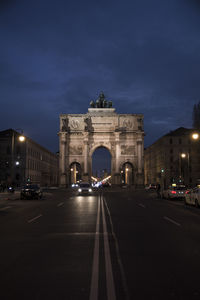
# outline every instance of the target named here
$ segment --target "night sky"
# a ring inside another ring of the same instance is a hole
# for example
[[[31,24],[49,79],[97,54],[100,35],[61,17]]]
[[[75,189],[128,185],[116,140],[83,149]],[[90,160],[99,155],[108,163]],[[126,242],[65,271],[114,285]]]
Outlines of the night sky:
[[[58,149],[59,113],[86,113],[91,99],[96,100],[100,92],[104,92],[107,99],[113,101],[113,105],[118,113],[144,113],[145,137],[145,146],[149,145],[164,134],[181,126],[186,127],[192,127],[192,106],[200,100],[200,8],[199,1],[189,0],[169,0],[165,1],[155,0],[92,1],[84,0],[71,1],[61,0],[27,0],[21,1],[3,0],[0,5],[0,35],[1,39],[0,52],[0,130],[22,128],[25,134],[55,153]]]

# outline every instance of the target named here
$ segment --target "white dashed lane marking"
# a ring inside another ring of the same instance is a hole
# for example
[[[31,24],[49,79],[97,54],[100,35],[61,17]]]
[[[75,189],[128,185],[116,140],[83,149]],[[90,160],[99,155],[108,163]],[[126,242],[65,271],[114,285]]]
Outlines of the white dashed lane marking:
[[[164,219],[172,223],[177,226],[181,226],[181,224],[166,216],[164,216]]]
[[[34,221],[42,216],[42,214],[39,215],[29,220],[28,219],[28,223],[30,223]]]

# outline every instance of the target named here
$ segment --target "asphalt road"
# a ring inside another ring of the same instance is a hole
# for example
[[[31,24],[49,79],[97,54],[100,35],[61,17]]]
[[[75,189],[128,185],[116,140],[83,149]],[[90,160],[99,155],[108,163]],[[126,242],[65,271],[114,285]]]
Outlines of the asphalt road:
[[[105,189],[102,194],[96,193],[91,196],[78,196],[68,190],[48,190],[43,200],[21,200],[17,197],[12,199],[0,198],[0,299],[28,299],[32,300],[49,299],[87,299],[92,300],[113,299],[156,299],[200,299],[200,286],[199,282],[200,264],[200,210],[194,207],[185,206],[182,201],[171,201],[156,198],[156,194],[147,192],[122,189]]]

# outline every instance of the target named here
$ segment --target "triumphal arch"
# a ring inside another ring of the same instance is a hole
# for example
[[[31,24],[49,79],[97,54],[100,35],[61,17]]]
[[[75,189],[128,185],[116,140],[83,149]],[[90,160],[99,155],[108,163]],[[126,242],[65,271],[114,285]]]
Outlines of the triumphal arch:
[[[143,119],[143,114],[118,114],[113,107],[111,101],[107,101],[103,93],[101,93],[98,99],[90,102],[90,107],[86,114],[60,114],[59,146],[60,147],[59,156],[60,186],[68,186],[72,181],[73,171],[77,179],[85,181],[91,181],[92,171],[92,155],[95,150],[100,147],[105,147],[111,153],[111,178],[112,184],[118,185],[123,183],[136,186],[143,185],[144,176],[143,171],[144,142]]]

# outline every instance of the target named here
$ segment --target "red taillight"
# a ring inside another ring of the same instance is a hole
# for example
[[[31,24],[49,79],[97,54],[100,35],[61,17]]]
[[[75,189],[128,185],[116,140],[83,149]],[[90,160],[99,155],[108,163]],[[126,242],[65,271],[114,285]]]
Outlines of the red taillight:
[[[176,194],[176,191],[171,191],[172,194]]]
[[[188,189],[185,193],[186,194],[188,194],[189,193]]]

